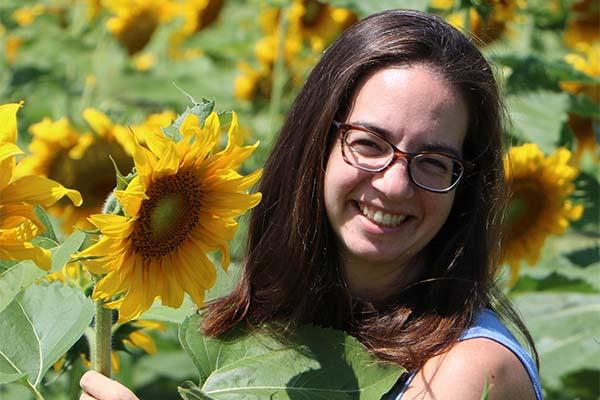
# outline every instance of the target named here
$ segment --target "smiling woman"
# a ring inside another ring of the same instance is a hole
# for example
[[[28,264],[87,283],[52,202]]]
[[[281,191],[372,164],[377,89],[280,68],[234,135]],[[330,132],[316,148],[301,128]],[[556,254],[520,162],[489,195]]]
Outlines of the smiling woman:
[[[487,383],[490,399],[542,399],[535,362],[504,325],[514,325],[535,352],[529,334],[507,300],[494,284],[499,255],[500,219],[504,206],[502,127],[502,104],[490,65],[466,37],[439,18],[421,12],[392,10],[371,16],[352,26],[323,54],[294,103],[268,159],[259,189],[264,199],[252,211],[242,277],[231,294],[209,303],[204,311],[203,333],[219,337],[237,326],[259,328],[266,324],[291,331],[306,323],[342,329],[362,342],[374,355],[408,369],[385,399],[480,399]],[[88,393],[96,392],[106,381],[89,373],[81,382]]]

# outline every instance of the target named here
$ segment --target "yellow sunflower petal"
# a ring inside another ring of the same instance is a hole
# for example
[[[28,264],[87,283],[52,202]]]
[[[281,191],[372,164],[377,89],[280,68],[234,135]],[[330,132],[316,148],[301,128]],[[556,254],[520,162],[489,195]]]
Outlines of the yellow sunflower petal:
[[[120,371],[120,359],[117,353],[113,351],[112,353],[111,351],[111,365],[113,372],[118,374]]]
[[[24,204],[11,204],[7,205],[0,205],[0,229],[6,229],[14,227],[21,222],[12,218],[19,217],[22,219],[27,219],[41,230],[45,227],[38,218],[32,206]],[[16,224],[10,222],[14,220],[18,222]]]
[[[165,151],[168,144],[173,142],[163,135],[157,132],[147,132],[144,136],[145,141],[149,148],[153,153],[161,158]]]
[[[102,278],[100,281],[98,281],[94,289],[94,293],[93,294],[94,298],[105,299],[110,299],[114,294],[118,294],[124,290],[122,287],[122,282],[119,278],[119,270],[113,270]]]
[[[125,190],[118,190],[114,192],[116,197],[119,201],[125,212],[125,216],[131,217],[136,216],[143,200],[148,198],[144,191],[144,187],[139,176],[137,176],[131,180]]]
[[[249,209],[255,207],[260,201],[262,197],[261,193],[250,194],[238,193],[226,193],[216,192],[207,194],[205,199],[203,199],[203,203],[207,208],[211,210],[212,214],[224,217],[231,217],[241,215]]]
[[[18,103],[12,103],[8,104],[0,105],[0,143],[4,143],[6,142],[15,144],[17,137],[17,127],[16,114],[18,110],[23,106],[23,102]]]
[[[128,337],[128,338],[133,346],[141,349],[149,354],[156,354],[156,345],[153,339],[147,334],[143,332],[139,331],[133,331]]]
[[[50,206],[66,195],[76,206],[82,205],[82,198],[78,191],[66,188],[57,182],[47,178],[32,175],[22,177],[11,183],[2,191],[2,202],[23,202],[31,204],[37,204],[45,206]]]
[[[148,330],[154,330],[165,331],[166,327],[164,323],[158,321],[150,320],[137,320],[132,322],[133,326],[142,328]]]
[[[21,261],[22,260],[32,260],[41,268],[46,271],[50,269],[51,265],[51,253],[47,250],[36,246],[28,242],[16,241],[0,239],[0,259]]]
[[[171,142],[172,143],[167,143],[163,150],[162,156],[156,164],[153,175],[154,179],[156,179],[165,175],[171,175],[176,173],[179,167],[179,158],[175,150],[175,145]]]
[[[128,155],[132,156],[135,150],[136,143],[135,142],[129,128],[124,127],[119,125],[115,125],[111,131],[115,139],[122,147]]]
[[[199,124],[199,119],[196,115],[192,114],[188,114],[185,118],[180,126],[179,130],[181,134],[185,137],[191,136],[196,134],[198,130]]]
[[[155,155],[149,150],[143,147],[136,143],[133,154],[134,161],[136,169],[140,177],[145,188],[149,187],[152,180],[152,174],[155,168],[158,161]]]
[[[163,271],[164,283],[163,281],[162,291],[160,295],[163,305],[175,308],[179,308],[183,301],[184,293],[181,287],[178,283],[176,278],[173,273],[165,274],[164,271],[169,267],[166,263],[166,259],[163,258],[161,268]]]
[[[9,157],[13,157],[17,155],[24,154],[22,150],[15,144],[8,142],[4,143],[0,143],[0,161],[2,161],[9,158]]]
[[[0,145],[0,147],[7,156],[4,158],[0,159],[0,199],[2,198],[1,193],[14,177],[15,168],[16,162],[16,157],[9,155],[14,152],[16,145],[9,143],[4,143]]]
[[[130,320],[136,319],[146,310],[150,307],[155,298],[155,294],[145,290],[144,283],[145,283],[144,274],[144,270],[141,258],[135,258],[135,264],[132,268],[132,275],[130,278],[130,287],[119,308],[119,323],[123,323]]]
[[[105,136],[108,132],[113,127],[113,123],[107,115],[95,109],[91,108],[88,108],[83,111],[83,117],[85,121],[89,124],[93,131],[101,136]]]
[[[115,241],[108,237],[104,236],[99,241],[76,254],[76,257],[102,257],[114,254],[115,248]]]
[[[102,234],[108,237],[117,239],[127,237],[130,235],[134,227],[134,221],[127,217],[111,214],[97,214],[89,216],[89,221],[101,230]]]
[[[244,176],[236,177],[232,179],[224,179],[217,183],[211,185],[209,190],[213,191],[226,192],[239,192],[244,191],[248,189],[254,185],[260,178],[262,174],[262,169],[259,169],[248,175]]]

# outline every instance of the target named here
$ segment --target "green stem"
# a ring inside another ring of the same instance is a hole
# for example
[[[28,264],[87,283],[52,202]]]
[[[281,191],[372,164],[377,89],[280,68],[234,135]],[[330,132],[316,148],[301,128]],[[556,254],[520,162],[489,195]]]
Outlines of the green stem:
[[[112,311],[104,307],[104,302],[99,300],[96,303],[96,312],[95,321],[96,331],[95,344],[92,351],[92,359],[94,369],[107,377],[111,378],[111,352],[112,318]]]
[[[270,104],[271,127],[273,128],[279,125],[278,117],[281,109],[281,105],[283,94],[283,90],[285,83],[285,42],[287,34],[288,24],[288,20],[287,15],[289,11],[285,8],[281,8],[278,24],[279,38],[277,45],[278,47],[276,53],[277,56],[273,67],[272,82]]]
[[[27,381],[27,386],[28,388],[32,393],[35,399],[36,400],[45,400],[44,396],[43,396],[35,386],[28,382]]]

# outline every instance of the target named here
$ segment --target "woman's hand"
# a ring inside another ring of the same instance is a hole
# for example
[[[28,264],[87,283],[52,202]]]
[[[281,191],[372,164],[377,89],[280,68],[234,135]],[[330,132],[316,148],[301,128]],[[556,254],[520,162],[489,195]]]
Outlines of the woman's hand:
[[[80,380],[80,385],[84,392],[80,395],[80,400],[139,400],[132,391],[118,382],[106,377],[103,375],[95,371],[89,371],[84,374]]]

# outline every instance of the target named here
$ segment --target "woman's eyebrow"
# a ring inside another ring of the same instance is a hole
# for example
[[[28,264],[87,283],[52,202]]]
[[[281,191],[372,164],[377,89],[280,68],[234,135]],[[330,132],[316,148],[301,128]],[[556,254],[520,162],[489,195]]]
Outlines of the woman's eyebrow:
[[[462,155],[460,151],[453,147],[443,143],[428,143],[420,145],[417,151],[426,151],[439,152],[449,154],[460,160],[462,159]]]
[[[452,155],[453,156],[458,159],[462,159],[462,152],[452,146],[448,145],[444,143],[437,142],[435,143],[426,143],[419,145],[416,150],[417,152],[424,151],[440,152]],[[386,129],[369,122],[359,121],[352,121],[351,124],[356,125],[363,127],[380,135],[386,138],[390,143],[394,143],[394,136],[392,132]]]

